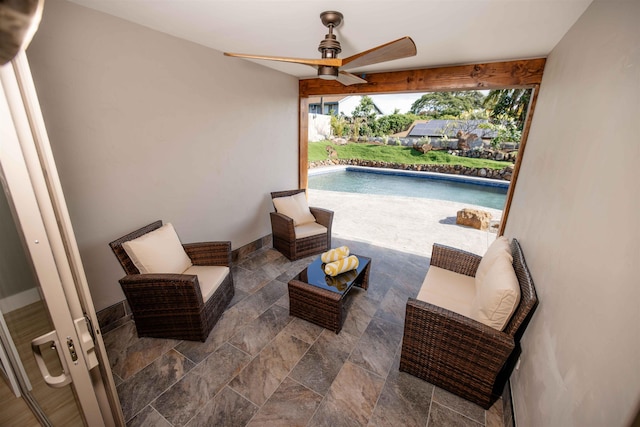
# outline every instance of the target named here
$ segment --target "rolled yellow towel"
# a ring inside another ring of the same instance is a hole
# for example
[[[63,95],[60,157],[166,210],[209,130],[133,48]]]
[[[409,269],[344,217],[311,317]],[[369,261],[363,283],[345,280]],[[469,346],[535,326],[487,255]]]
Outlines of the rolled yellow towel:
[[[340,246],[342,247],[335,248],[321,254],[321,259],[323,263],[327,263],[334,262],[347,257],[350,255],[348,246]]]
[[[353,280],[357,277],[357,270],[351,270],[340,274],[334,277],[332,276],[325,276],[325,278],[327,285],[337,288],[340,291],[345,291],[347,283]]]
[[[357,257],[353,255],[349,256],[349,257],[341,259],[337,261],[326,264],[324,268],[325,274],[331,276],[335,276],[346,271],[354,269],[358,267],[359,261]]]

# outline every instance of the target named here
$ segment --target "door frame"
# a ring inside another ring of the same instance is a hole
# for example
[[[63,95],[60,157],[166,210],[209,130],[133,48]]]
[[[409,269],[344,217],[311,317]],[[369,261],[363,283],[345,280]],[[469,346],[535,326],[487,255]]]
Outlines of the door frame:
[[[3,123],[1,132],[0,163],[18,224],[22,232],[25,246],[31,257],[44,299],[59,340],[64,349],[62,353],[76,392],[77,401],[88,425],[125,425],[118,400],[114,382],[86,281],[50,146],[25,53],[21,51],[11,63],[0,67],[0,119]],[[83,323],[86,318],[90,321],[90,337],[80,333],[75,325]],[[77,360],[66,349],[67,339],[72,340],[77,350]],[[90,369],[92,356],[98,359],[98,367]],[[90,345],[82,346],[83,340]]]
[[[299,80],[299,184],[300,188],[308,188],[308,108],[310,96],[379,94],[503,89],[533,89],[515,166],[508,190],[502,219],[498,235],[502,235],[506,225],[520,168],[524,154],[546,60],[546,58],[532,59],[429,68],[423,69],[365,74],[356,73],[367,80],[366,84],[344,86],[336,81],[319,79],[320,78]]]

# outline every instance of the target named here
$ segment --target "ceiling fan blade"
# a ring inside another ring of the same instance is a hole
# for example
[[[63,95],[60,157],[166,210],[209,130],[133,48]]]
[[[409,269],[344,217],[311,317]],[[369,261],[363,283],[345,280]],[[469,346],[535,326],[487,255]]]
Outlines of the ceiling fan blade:
[[[342,68],[347,69],[379,63],[408,57],[415,56],[417,52],[415,44],[411,38],[407,36],[402,38],[373,48],[349,57],[342,59]]]
[[[367,83],[367,81],[353,74],[344,71],[340,71],[337,78],[337,81],[346,86],[357,84]]]
[[[337,67],[342,64],[342,60],[337,58],[315,59],[294,58],[284,57],[270,56],[258,55],[244,54],[224,52],[225,57],[226,56],[248,59],[269,60],[274,61],[294,63],[313,66],[330,66]]]

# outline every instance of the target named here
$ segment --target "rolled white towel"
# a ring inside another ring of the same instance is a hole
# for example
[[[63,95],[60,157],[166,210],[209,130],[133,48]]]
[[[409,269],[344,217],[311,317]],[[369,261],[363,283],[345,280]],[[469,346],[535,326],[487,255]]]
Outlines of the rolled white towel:
[[[344,258],[348,257],[350,254],[349,248],[346,246],[340,246],[342,247],[335,248],[321,254],[321,259],[324,264],[337,261]]]
[[[354,255],[349,256],[349,257],[341,259],[337,261],[326,264],[324,268],[325,274],[331,276],[335,276],[341,273],[357,268],[359,264],[359,259]]]

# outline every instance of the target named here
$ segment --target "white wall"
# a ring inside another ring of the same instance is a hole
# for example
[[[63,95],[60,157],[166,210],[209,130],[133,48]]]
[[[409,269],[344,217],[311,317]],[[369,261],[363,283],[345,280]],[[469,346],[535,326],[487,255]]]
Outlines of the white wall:
[[[627,426],[640,400],[640,280],[638,274],[640,255],[638,216],[640,205],[640,141],[637,136],[640,108],[640,1],[595,1],[549,55],[533,122],[505,234],[520,240],[538,292],[540,304],[524,336],[520,369],[511,378],[517,426]]]
[[[4,191],[0,190],[0,311],[6,313],[39,300],[38,290],[33,271],[26,258],[24,245],[16,228],[9,203]]]
[[[340,113],[345,115],[351,117],[355,108],[359,105],[363,96],[353,95],[347,97],[343,99],[339,102],[339,107]]]
[[[124,274],[108,245],[110,241],[156,219],[173,223],[183,241],[231,240],[234,249],[271,233],[268,212],[272,209],[268,192],[298,187],[297,101],[298,79],[243,60],[223,57],[222,53],[188,42],[61,0],[46,0],[42,25],[27,52],[94,302],[98,310],[124,299],[117,280]]]
[[[308,114],[308,142],[315,142],[324,140],[329,139],[332,133],[331,124],[331,116],[327,115],[317,114]]]

